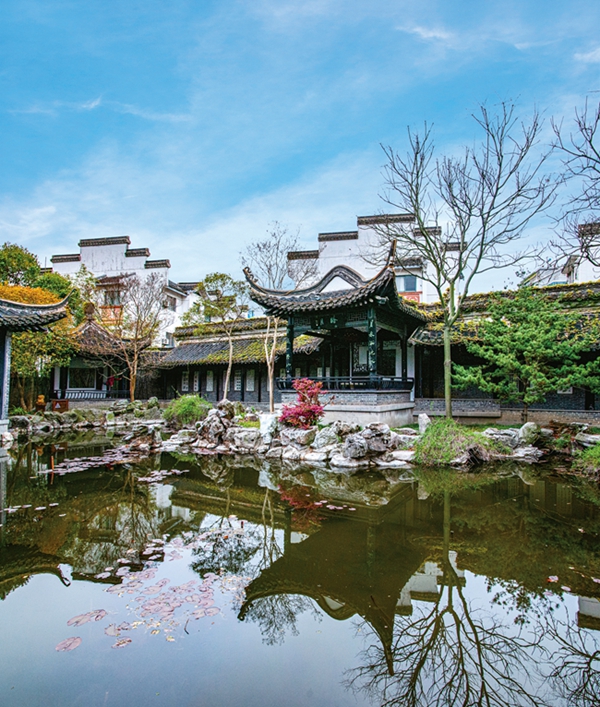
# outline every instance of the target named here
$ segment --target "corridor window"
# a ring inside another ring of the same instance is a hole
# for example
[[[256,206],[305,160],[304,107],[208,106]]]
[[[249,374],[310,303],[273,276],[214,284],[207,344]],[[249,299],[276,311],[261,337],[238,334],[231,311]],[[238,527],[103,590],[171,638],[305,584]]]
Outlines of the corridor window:
[[[255,388],[255,370],[251,369],[246,372],[246,392],[254,392]]]
[[[417,292],[417,277],[413,275],[405,275],[403,278],[403,291],[408,292]]]
[[[214,390],[214,379],[213,372],[212,370],[208,370],[206,374],[206,392],[213,392]]]
[[[189,372],[187,371],[183,371],[182,374],[181,384],[181,388],[182,392],[188,392],[189,390]]]

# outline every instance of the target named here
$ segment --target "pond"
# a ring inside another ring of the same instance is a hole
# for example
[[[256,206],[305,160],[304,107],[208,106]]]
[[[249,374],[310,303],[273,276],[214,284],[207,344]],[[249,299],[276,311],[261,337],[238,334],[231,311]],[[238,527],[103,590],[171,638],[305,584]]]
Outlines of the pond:
[[[257,460],[155,456],[136,461],[99,458],[114,442],[94,436],[19,446],[2,459],[0,534],[0,701],[7,706],[209,705],[213,707],[393,705],[422,707],[454,705],[599,705],[600,684],[600,492],[585,482],[516,466],[478,475],[417,471],[418,481],[371,472],[351,477],[308,468],[271,466]]]

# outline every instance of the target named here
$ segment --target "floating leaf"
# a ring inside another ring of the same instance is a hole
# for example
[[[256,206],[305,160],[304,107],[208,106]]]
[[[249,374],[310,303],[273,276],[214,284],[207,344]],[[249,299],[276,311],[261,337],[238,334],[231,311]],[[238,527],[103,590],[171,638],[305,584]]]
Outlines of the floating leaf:
[[[551,583],[555,583],[559,580],[558,576],[549,576],[547,580],[547,581]]]
[[[129,638],[121,638],[116,641],[112,646],[112,648],[118,649],[123,647],[131,643],[133,639]]]
[[[220,613],[220,609],[216,607],[211,607],[213,608],[207,608],[205,612],[206,616],[215,616]]]
[[[174,642],[175,640],[175,638],[171,635],[167,635],[166,638],[166,640],[170,642]]]
[[[106,635],[113,637],[117,637],[121,634],[118,628],[115,624],[111,624],[107,627],[106,627],[104,631]]]
[[[90,616],[86,612],[86,614],[79,615],[72,618],[67,621],[67,626],[80,626],[86,623],[90,620]]]
[[[59,652],[65,652],[73,650],[81,645],[82,639],[79,637],[71,637],[66,639],[61,642],[56,646],[55,650]]]

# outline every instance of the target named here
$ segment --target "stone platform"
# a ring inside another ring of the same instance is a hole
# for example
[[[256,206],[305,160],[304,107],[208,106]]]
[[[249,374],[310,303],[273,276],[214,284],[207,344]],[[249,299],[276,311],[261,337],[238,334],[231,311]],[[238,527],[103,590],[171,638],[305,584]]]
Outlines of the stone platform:
[[[337,420],[366,426],[373,422],[379,422],[387,424],[391,427],[400,427],[413,423],[413,413],[414,403],[410,399],[410,392],[394,390],[345,390],[341,391],[323,391],[320,397],[325,413],[323,420],[323,424],[330,424]],[[293,405],[296,401],[296,391],[282,391],[282,403]]]

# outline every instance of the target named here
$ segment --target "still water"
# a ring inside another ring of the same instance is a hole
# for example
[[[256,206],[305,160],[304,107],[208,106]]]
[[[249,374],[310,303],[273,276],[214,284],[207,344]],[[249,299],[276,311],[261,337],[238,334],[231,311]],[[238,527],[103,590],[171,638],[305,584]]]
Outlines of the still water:
[[[69,442],[21,446],[1,461],[0,570],[0,704],[45,707],[167,705],[229,707],[392,705],[421,707],[459,705],[572,705],[600,705],[600,497],[597,487],[514,466],[479,476],[420,472],[418,482],[372,472],[350,478],[321,470],[267,466],[258,462],[159,456],[132,463],[84,461],[103,454],[110,440],[86,438]]]

